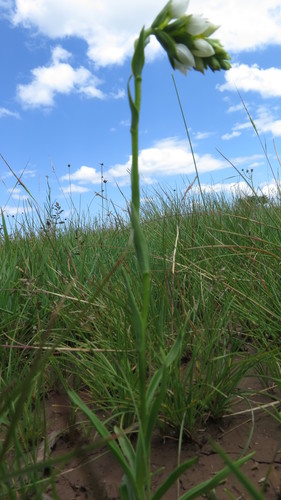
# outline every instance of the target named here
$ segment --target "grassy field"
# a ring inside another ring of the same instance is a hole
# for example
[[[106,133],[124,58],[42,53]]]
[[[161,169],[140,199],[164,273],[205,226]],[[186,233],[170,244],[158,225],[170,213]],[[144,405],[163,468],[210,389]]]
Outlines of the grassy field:
[[[131,202],[125,220],[116,211],[107,218],[102,200],[102,217],[99,221],[78,215],[72,204],[70,220],[64,220],[63,209],[48,190],[45,208],[42,212],[31,194],[1,155],[7,167],[27,193],[29,211],[24,219],[8,224],[9,220],[1,211],[0,242],[0,499],[49,499],[70,498],[68,493],[58,494],[59,464],[66,465],[71,458],[89,457],[90,452],[101,450],[95,465],[106,447],[123,473],[118,495],[121,500],[169,500],[165,493],[177,485],[177,500],[189,500],[207,495],[209,499],[218,499],[215,489],[233,472],[249,498],[263,500],[274,459],[271,455],[263,480],[254,485],[239,467],[253,458],[255,449],[249,453],[255,424],[254,412],[263,410],[280,424],[281,354],[280,344],[281,228],[280,184],[271,167],[265,147],[260,142],[280,195],[271,201],[253,191],[252,171],[239,174],[252,190],[252,196],[229,199],[223,196],[204,196],[175,80],[174,84],[192,154],[200,197],[195,195],[191,185],[182,193],[157,191],[145,196],[146,201],[141,204],[139,169],[139,127],[145,47],[153,35],[167,54],[172,67],[186,74],[191,67],[202,73],[208,68],[214,71],[231,69],[230,56],[217,39],[208,38],[219,28],[198,16],[185,16],[188,1],[168,1],[148,29],[142,29],[135,43],[127,89],[131,116]],[[249,435],[233,459],[214,442],[209,445],[225,465],[191,487],[180,488],[179,478],[196,463],[197,456],[180,459],[183,443],[199,443],[198,436],[211,420],[217,427],[222,417],[236,414],[237,401],[247,402],[251,425]],[[177,454],[171,470],[154,485],[151,480],[160,472],[152,467],[152,442],[156,433],[175,441]],[[53,429],[49,416],[49,399],[55,394],[65,398],[60,408],[67,412],[64,429]],[[72,444],[63,454],[52,454],[59,433],[64,433]],[[266,404],[243,382],[250,379],[257,382]],[[107,497],[92,489],[90,498],[101,500]],[[72,498],[82,498],[72,484]],[[276,498],[280,498],[281,485],[276,483]],[[241,97],[242,102],[257,135],[257,130]],[[228,498],[235,498],[233,493],[225,490]],[[274,458],[280,452],[277,446]]]
[[[116,215],[109,217],[103,225],[77,217],[63,224],[63,214],[58,203],[49,199],[49,209],[41,219],[25,220],[23,226],[9,230],[6,218],[2,218],[0,253],[1,270],[0,319],[1,342],[0,357],[0,413],[1,433],[0,456],[0,496],[4,498],[39,498],[51,482],[55,492],[55,481],[51,459],[46,444],[43,461],[37,462],[37,452],[48,425],[44,412],[44,402],[52,390],[70,395],[69,403],[73,408],[71,426],[78,425],[87,438],[96,421],[84,411],[83,425],[77,421],[74,394],[87,394],[88,411],[98,413],[101,409],[106,418],[107,437],[100,429],[100,436],[106,441],[113,432],[137,432],[139,419],[139,368],[132,314],[128,301],[128,282],[137,304],[141,301],[141,281],[133,247],[130,243],[130,225]],[[192,194],[192,190],[185,194],[155,192],[142,207],[141,224],[149,246],[151,273],[151,291],[146,338],[146,378],[148,384],[158,372],[177,341],[177,355],[168,363],[166,389],[155,414],[155,428],[180,440],[196,439],[199,428],[210,419],[216,420],[232,411],[232,403],[238,396],[249,400],[249,392],[241,390],[240,384],[246,376],[258,379],[265,391],[275,385],[276,391],[268,390],[273,418],[281,419],[278,410],[278,392],[281,388],[280,294],[281,290],[281,203],[254,196],[229,200],[223,196],[206,196],[204,206]],[[52,473],[42,481],[42,467],[48,466]],[[148,403],[153,405],[154,393]]]

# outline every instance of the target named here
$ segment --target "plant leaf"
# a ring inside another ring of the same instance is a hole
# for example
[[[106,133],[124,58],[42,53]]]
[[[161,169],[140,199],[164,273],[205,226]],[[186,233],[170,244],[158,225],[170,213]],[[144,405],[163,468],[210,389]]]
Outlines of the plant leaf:
[[[165,365],[168,367],[173,363],[179,354],[181,346],[182,346],[182,340],[183,334],[181,333],[179,333],[177,338],[173,346],[170,350],[165,360]]]
[[[139,117],[139,112],[136,106],[131,93],[130,86],[130,81],[132,78],[132,74],[128,80],[127,87],[127,89],[129,102],[131,113],[131,130],[137,129]]]
[[[135,468],[135,451],[129,439],[126,434],[123,433],[123,436],[122,434],[122,430],[116,426],[114,426],[114,432],[119,436],[118,439],[119,444],[122,451],[125,457],[126,457],[130,467],[133,471]]]
[[[11,241],[10,241],[7,229],[7,227],[4,215],[2,208],[1,210],[2,226],[4,234],[5,245],[7,250],[9,249],[11,245]]]
[[[154,34],[160,44],[167,53],[173,68],[174,69],[175,69],[173,60],[178,58],[176,44],[173,39],[170,35],[163,31],[155,30]]]
[[[147,389],[147,393],[146,397],[147,403],[147,407],[149,407],[152,403],[153,398],[156,391],[158,387],[162,377],[163,367],[162,367],[156,371],[153,376],[151,380]]]
[[[134,242],[136,254],[140,269],[143,275],[149,272],[150,268],[149,257],[149,253],[147,243],[142,230],[137,212],[135,207],[133,203],[131,205],[131,221],[133,229]]]
[[[135,480],[132,472],[124,456],[116,442],[112,438],[111,434],[105,426],[99,419],[88,407],[81,399],[74,390],[67,390],[68,394],[72,402],[87,416],[89,420],[98,432],[102,438],[107,439],[107,444],[113,454],[122,468],[125,473],[128,477],[132,485],[135,486]]]
[[[119,486],[119,491],[121,499],[122,500],[135,500],[135,495],[131,485],[128,480],[128,478],[125,474],[122,479],[122,482],[120,488]]]
[[[151,26],[153,28],[160,28],[163,23],[169,19],[169,14],[170,4],[170,0],[164,7],[161,11],[156,17],[153,22]]]
[[[213,447],[214,447],[216,452],[220,455],[230,469],[235,475],[239,481],[255,500],[262,500],[265,498],[264,497],[260,491],[258,491],[245,475],[238,467],[236,463],[232,461],[226,453],[215,443],[213,443]]]
[[[167,369],[164,364],[162,371],[162,381],[159,392],[157,396],[154,400],[148,414],[147,425],[145,439],[145,445],[147,449],[150,445],[151,440],[156,420],[158,415],[159,409],[163,400],[167,384]],[[148,406],[147,404],[147,408],[149,408]]]
[[[145,347],[145,338],[143,330],[143,323],[142,316],[137,304],[133,293],[131,289],[129,281],[127,276],[124,272],[124,277],[125,277],[128,296],[131,311],[132,319],[136,336],[136,348],[138,352],[142,352]]]
[[[141,76],[145,61],[144,48],[145,50],[145,34],[144,27],[143,27],[140,33],[139,37],[136,42],[135,47],[134,53],[131,64],[133,76],[136,78],[141,77]]]
[[[229,475],[231,471],[229,467],[227,466],[217,473],[215,476],[208,480],[203,482],[196,486],[191,489],[179,498],[179,500],[192,500],[199,497],[206,493],[207,493],[219,485],[219,483],[223,480]],[[239,467],[245,463],[255,455],[254,451],[246,456],[234,462],[237,467]]]
[[[154,494],[152,497],[152,500],[160,500],[163,496],[170,488],[175,482],[187,469],[191,467],[198,461],[198,457],[194,457],[194,458],[184,462],[175,468],[164,481]]]

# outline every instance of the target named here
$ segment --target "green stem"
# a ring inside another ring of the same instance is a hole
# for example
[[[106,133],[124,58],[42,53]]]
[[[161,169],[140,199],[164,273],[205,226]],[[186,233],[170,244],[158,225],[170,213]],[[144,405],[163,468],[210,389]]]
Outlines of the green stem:
[[[132,152],[131,183],[132,200],[131,202],[137,221],[132,218],[132,222],[134,233],[135,248],[138,244],[142,244],[142,241],[136,241],[137,233],[135,225],[139,223],[140,198],[139,177],[138,157],[139,155],[139,142],[138,138],[139,132],[139,114],[141,102],[141,93],[142,79],[140,75],[134,77],[135,94],[134,103],[136,112],[132,118],[131,130]],[[140,417],[144,431],[146,428],[146,350],[145,333],[148,313],[150,280],[149,273],[144,273],[140,262],[138,258],[139,267],[142,274],[143,299],[142,310],[142,332],[139,347],[138,358],[139,356],[139,376],[140,398]],[[144,239],[143,234],[138,234],[140,240]]]
[[[135,91],[135,100],[134,102],[137,113],[138,116],[132,117],[131,131],[132,157],[131,180],[132,203],[134,206],[139,219],[140,199],[139,179],[138,156],[139,143],[138,139],[139,119],[139,115],[141,100],[141,90],[142,80],[141,76],[134,77]]]
[[[150,447],[147,447],[146,441],[148,417],[147,398],[146,384],[147,380],[147,371],[146,332],[150,298],[150,275],[149,254],[146,240],[141,227],[140,220],[140,192],[139,169],[139,122],[141,102],[142,82],[142,70],[145,62],[144,53],[145,41],[148,35],[143,29],[140,34],[135,46],[135,52],[132,61],[132,75],[129,80],[128,85],[128,93],[131,111],[131,139],[132,155],[131,178],[131,221],[133,232],[133,237],[138,266],[141,275],[142,293],[142,304],[140,310],[136,304],[136,309],[132,312],[138,315],[138,319],[136,331],[136,338],[138,357],[139,391],[140,402],[139,405],[139,431],[137,448],[136,453],[137,457],[136,466],[136,480],[138,487],[140,499],[144,497],[146,489],[146,497],[150,499]],[[134,80],[134,99],[130,90],[130,81],[132,77]]]

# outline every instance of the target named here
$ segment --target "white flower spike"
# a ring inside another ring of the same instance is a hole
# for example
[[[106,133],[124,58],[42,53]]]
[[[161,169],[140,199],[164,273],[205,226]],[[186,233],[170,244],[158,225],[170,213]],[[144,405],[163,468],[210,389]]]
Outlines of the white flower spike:
[[[189,0],[171,0],[169,12],[171,19],[177,19],[184,15],[187,9],[189,4]]]
[[[219,27],[202,16],[186,15],[185,12],[189,4],[189,0],[169,0],[165,6],[152,23],[151,28],[145,31],[145,39],[150,35],[154,35],[167,54],[172,67],[186,74],[188,70],[192,68],[204,74],[205,70],[209,68],[213,71],[227,70],[231,68],[230,60],[231,58],[218,39],[209,38]]]

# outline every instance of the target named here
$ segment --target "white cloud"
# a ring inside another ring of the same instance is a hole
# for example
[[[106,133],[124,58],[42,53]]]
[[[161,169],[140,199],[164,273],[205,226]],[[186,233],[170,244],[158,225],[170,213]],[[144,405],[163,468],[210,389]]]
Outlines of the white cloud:
[[[241,132],[237,130],[234,130],[234,131],[230,133],[224,133],[226,134],[222,135],[222,139],[225,140],[230,140],[236,137],[239,137],[241,134]]]
[[[280,197],[281,189],[281,182],[275,183],[277,182],[273,181],[272,182],[264,184],[261,186],[261,190],[262,194],[270,198],[275,198],[278,194]]]
[[[157,142],[153,147],[142,149],[139,155],[139,170],[142,177],[142,181],[150,183],[157,178],[165,176],[179,175],[188,175],[195,172],[194,165],[191,153],[189,151],[187,141],[174,138],[168,138]],[[201,174],[207,172],[222,169],[228,166],[225,162],[208,154],[201,156],[195,154],[198,169]],[[118,164],[114,165],[108,170],[107,175],[110,179],[118,179],[118,183],[122,184],[129,183],[129,173],[131,166],[131,155],[126,163]]]
[[[97,65],[105,65],[115,63],[123,63],[125,59],[132,51],[133,43],[143,24],[149,25],[163,6],[163,0],[146,0],[130,2],[126,0],[111,0],[103,1],[83,0],[36,0],[15,0],[15,7],[12,17],[15,25],[21,24],[27,28],[33,28],[52,39],[57,39],[72,36],[85,40],[88,45],[88,55]]]
[[[259,93],[264,98],[281,97],[281,69],[279,68],[273,67],[266,69],[261,68],[256,64],[249,66],[245,64],[234,64],[230,70],[224,73],[226,84],[218,85],[219,91],[235,91],[239,90],[245,92],[253,91]]]
[[[7,117],[13,117],[19,119],[20,117],[19,113],[18,112],[14,112],[7,109],[8,108],[1,107],[0,110],[0,118]]]
[[[265,165],[266,161],[264,154],[252,154],[254,155],[250,155],[231,157],[227,158],[226,161],[227,162],[229,167],[232,165],[238,169],[242,171],[243,169],[246,170],[256,169]]]
[[[81,166],[78,170],[70,175],[71,181],[76,181],[82,184],[84,183],[99,184],[101,180],[100,173],[98,173],[96,169],[91,167],[85,166]],[[61,178],[62,181],[69,181],[69,175],[66,175],[62,177]]]
[[[252,154],[254,155],[246,156],[241,156],[232,158],[231,161],[236,166],[244,166],[246,165],[248,169],[249,168],[253,166],[257,166],[260,165],[262,160],[264,160],[264,155],[262,154]]]
[[[274,137],[281,137],[281,119],[275,116],[276,112],[274,108],[269,109],[264,106],[258,106],[252,118],[256,128],[259,134],[270,134]],[[240,123],[236,123],[233,127],[231,133],[227,133],[222,136],[222,140],[229,140],[240,135],[245,130],[250,132],[255,133],[253,126],[248,117],[245,122]]]
[[[126,94],[124,89],[118,89],[117,91],[113,92],[110,93],[110,97],[111,97],[116,100],[123,99],[126,97]]]
[[[271,133],[275,137],[281,137],[281,119],[275,119],[274,112],[270,110],[264,106],[260,106],[257,111],[257,115],[254,121],[258,131],[264,133]]]
[[[201,140],[206,139],[216,134],[214,133],[216,132],[200,132],[200,131],[195,133],[195,139],[197,140]]]
[[[281,45],[281,33],[280,29],[281,19],[281,9],[280,0],[207,0],[191,0],[189,12],[194,13],[201,13],[215,24],[222,26],[214,36],[220,39],[229,52],[235,52],[246,51],[264,47],[270,44]]]
[[[227,113],[232,113],[240,111],[244,111],[244,107],[242,103],[241,103],[237,105],[232,105],[227,109]]]
[[[72,184],[62,188],[62,192],[65,194],[72,194],[77,193],[82,194],[90,191],[90,189],[83,186]],[[67,178],[69,179],[68,175]],[[65,181],[65,178],[64,179]]]
[[[3,11],[3,17],[5,18],[10,10],[13,8],[13,0],[0,0],[0,9],[4,10]],[[0,14],[2,14],[1,11]]]
[[[139,170],[142,184],[151,184],[159,181],[160,178],[176,175],[190,175],[195,173],[194,163],[186,140],[180,140],[176,138],[167,138],[155,143],[153,147],[142,149],[139,154]],[[71,181],[79,185],[70,184],[72,192],[84,192],[82,187],[86,184],[100,185],[101,179],[101,173],[95,168],[86,166],[82,166],[70,175]],[[102,173],[105,179],[110,182],[117,182],[120,186],[125,185],[129,185],[130,181],[131,155],[127,162],[114,165]],[[210,154],[199,155],[195,154],[196,161],[198,170],[201,175],[206,173],[229,168],[229,163],[224,159],[215,157]],[[255,154],[251,156],[245,156],[230,158],[230,161],[237,167],[250,169],[261,165],[265,157],[261,154]],[[64,175],[60,180],[69,182],[69,175]],[[64,192],[70,192],[69,185],[64,188]]]
[[[88,45],[88,55],[97,65],[120,64],[132,53],[133,42],[143,25],[149,26],[164,4],[164,0],[135,0],[131,3],[126,0],[102,0],[15,0],[15,7],[11,14],[14,24],[34,29],[54,40],[72,36],[85,40]],[[202,13],[214,23],[222,26],[215,36],[221,39],[228,51],[239,51],[255,49],[270,44],[281,44],[281,11],[280,0],[268,0],[264,1],[250,0],[196,0],[192,0],[187,13],[198,14]],[[152,42],[147,52],[148,58],[152,58],[161,53],[159,45],[152,37]]]
[[[120,121],[120,125],[126,127],[130,127],[130,119],[125,119],[127,120],[122,120]]]
[[[54,105],[56,94],[68,94],[75,92],[82,94],[88,97],[95,97],[101,99],[105,97],[103,93],[98,87],[100,82],[89,70],[82,66],[76,69],[66,62],[72,55],[60,46],[56,46],[52,51],[52,60],[50,65],[38,67],[32,70],[32,79],[31,83],[18,85],[17,90],[17,96],[24,107],[50,107]]]
[[[12,0],[0,0],[0,7],[4,9],[11,9],[13,5],[13,4]]]
[[[254,193],[250,186],[244,181],[228,183],[204,184],[201,184],[202,191],[207,194],[224,193],[229,193],[235,196],[250,196],[254,194]],[[256,192],[258,196],[262,194],[270,198],[274,198],[278,195],[280,195],[281,189],[281,182],[277,183],[273,180],[270,182],[261,184],[256,188]],[[200,191],[198,186],[193,187],[193,192],[200,194]]]
[[[28,169],[22,169],[18,172],[22,179],[22,177],[29,177],[33,178],[37,174],[36,170]]]
[[[142,149],[139,155],[139,169],[141,177],[141,182],[145,184],[151,184],[157,181],[161,177],[176,175],[186,175],[193,174],[195,170],[192,156],[188,149],[188,144],[186,140],[180,140],[176,138],[168,138],[157,142],[153,147]],[[129,175],[131,167],[131,155],[127,162],[114,165],[104,172],[104,176],[107,180],[112,182],[117,181],[119,185],[126,185],[130,183]],[[71,181],[80,183],[78,185],[89,184],[100,184],[101,180],[99,171],[92,167],[85,166],[81,166],[77,171],[71,174]],[[201,155],[195,154],[198,169],[201,174],[207,172],[227,168],[230,166],[225,161],[214,157],[209,154]],[[69,176],[66,175],[61,178],[62,181],[69,181]]]
[[[25,193],[24,194],[20,188],[11,188],[7,190],[11,195],[12,198],[16,200],[26,200],[30,197]]]
[[[7,206],[2,206],[1,208],[4,214],[10,216],[15,216],[29,213],[33,211],[32,207],[20,206],[16,206],[5,205]]]
[[[70,58],[71,54],[65,49],[59,45],[52,50],[52,60],[54,64],[55,65],[56,65],[63,61],[67,61]]]
[[[253,192],[247,183],[243,181],[238,182],[228,183],[205,184],[201,184],[201,188],[204,193],[208,194],[225,193],[229,193],[235,196],[241,196],[251,195]],[[193,189],[193,192],[200,194],[199,186],[195,186]]]

